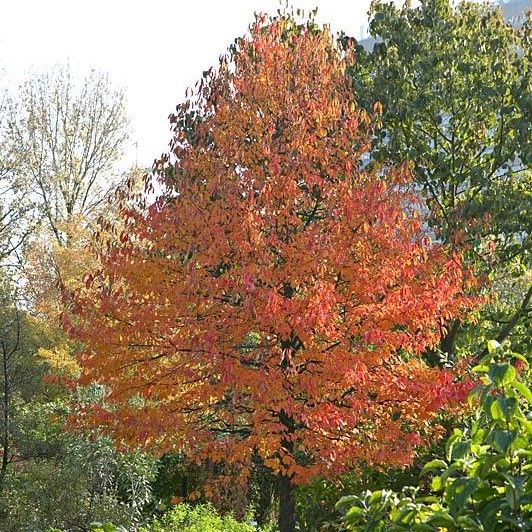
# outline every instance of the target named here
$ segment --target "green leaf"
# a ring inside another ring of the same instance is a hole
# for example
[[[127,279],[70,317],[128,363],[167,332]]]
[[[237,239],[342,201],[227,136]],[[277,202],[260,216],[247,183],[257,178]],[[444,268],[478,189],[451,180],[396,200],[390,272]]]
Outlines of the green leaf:
[[[378,502],[380,502],[384,499],[384,495],[385,495],[382,490],[378,490],[378,491],[373,492],[369,498],[368,503],[370,506]]]
[[[453,483],[447,488],[445,497],[449,507],[450,514],[454,516],[458,515],[464,508],[468,500],[475,491],[480,483],[480,479],[475,477],[471,478],[461,477],[462,478],[455,479]]]
[[[452,460],[457,460],[463,458],[470,450],[470,442],[468,441],[458,441],[460,442],[456,442],[452,449]]]
[[[365,510],[362,508],[354,506],[349,509],[346,514],[346,519],[351,520],[351,522],[354,518],[359,517],[363,517],[365,514]]]
[[[360,496],[350,495],[348,496],[344,496],[336,503],[335,508],[338,510],[345,510],[346,507],[351,506],[358,503],[360,500]]]
[[[478,426],[473,430],[472,435],[472,443],[477,445],[482,443],[484,440],[486,433],[486,429]]]
[[[472,389],[468,396],[467,400],[470,407],[473,407],[478,399],[482,396],[483,388],[482,386],[476,386],[476,387]]]
[[[493,383],[499,386],[511,383],[511,382],[515,381],[516,373],[516,369],[511,365],[506,363],[504,364],[491,364],[489,368],[488,375]]]
[[[496,400],[497,398],[493,395],[486,395],[483,397],[482,404],[482,408],[486,414],[492,418],[493,419],[492,413],[491,410],[493,403],[497,401]]]
[[[494,340],[489,340],[487,343],[487,347],[488,351],[490,354],[494,354],[495,352],[501,348],[501,344],[498,341]]]
[[[424,523],[413,524],[412,531],[415,532],[434,532],[436,529],[432,526],[428,524]]]
[[[499,452],[505,454],[510,446],[514,441],[517,436],[517,431],[500,430],[494,429],[490,434],[487,439],[488,443],[489,443]]]
[[[490,523],[495,522],[495,517],[501,508],[505,504],[505,500],[502,498],[498,498],[490,501],[484,506],[480,512],[480,518],[483,523]]]
[[[434,477],[431,482],[431,489],[436,492],[440,491],[443,489],[443,485],[444,485],[442,480],[441,477]]]
[[[414,508],[409,507],[404,509],[398,514],[394,520],[398,524],[411,524],[418,514],[418,511]]]
[[[461,439],[461,438],[463,434],[461,430],[455,428],[452,435],[451,435],[446,443],[446,457],[448,461],[451,461],[452,457],[452,450],[456,442]]]
[[[459,516],[457,519],[457,524],[460,530],[475,531],[480,531],[484,530],[483,526],[471,517],[469,516]]]
[[[489,500],[495,497],[499,497],[500,494],[497,488],[488,485],[488,483],[483,483],[483,485],[479,486],[475,493],[471,497],[473,502],[477,503],[480,502],[484,503]]]
[[[519,381],[515,381],[512,385],[528,403],[532,403],[532,393],[528,387],[523,383]]]
[[[426,463],[421,472],[422,475],[430,471],[445,469],[447,467],[447,463],[443,460],[439,459],[435,459]]]
[[[433,525],[440,527],[445,527],[450,530],[456,530],[456,523],[453,517],[446,512],[442,511],[436,512],[426,520],[427,523]]]
[[[487,373],[489,369],[489,367],[483,364],[481,364],[474,366],[472,369],[473,372],[478,373]]]
[[[504,473],[501,472],[507,471],[511,467],[511,463],[508,457],[504,456],[496,461],[495,466],[497,471],[489,474],[488,473],[490,480],[495,480],[498,478],[504,481]],[[498,474],[498,477],[494,476]]]
[[[515,413],[517,409],[517,400],[514,398],[503,397],[499,397],[491,404],[490,411],[491,415],[494,420],[501,421],[510,421]]]

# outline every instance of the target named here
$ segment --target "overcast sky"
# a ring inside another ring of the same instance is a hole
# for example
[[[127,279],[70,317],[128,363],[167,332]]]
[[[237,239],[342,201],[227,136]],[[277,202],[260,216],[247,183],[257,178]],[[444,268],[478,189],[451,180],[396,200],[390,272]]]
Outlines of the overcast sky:
[[[138,144],[138,163],[147,166],[166,149],[169,139],[167,117],[184,95],[185,88],[192,85],[201,77],[202,71],[217,63],[219,57],[237,36],[244,34],[256,11],[275,13],[281,4],[276,0],[0,0],[0,65],[11,85],[15,85],[31,71],[45,69],[68,61],[77,70],[92,68],[108,73],[112,81],[126,91],[134,139]],[[293,0],[292,5],[307,10],[317,6],[320,21],[329,23],[334,31],[342,30],[358,38],[367,20],[366,13],[371,0]],[[135,160],[135,148],[131,146],[127,156],[131,165]]]

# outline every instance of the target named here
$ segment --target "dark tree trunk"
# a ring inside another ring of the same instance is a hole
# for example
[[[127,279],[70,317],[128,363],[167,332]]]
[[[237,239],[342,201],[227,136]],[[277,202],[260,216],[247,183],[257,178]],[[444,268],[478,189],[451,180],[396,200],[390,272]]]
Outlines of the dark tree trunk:
[[[258,491],[256,505],[255,519],[259,527],[264,527],[270,522],[277,517],[278,485],[278,481],[268,468],[265,467],[262,461],[258,461],[257,465],[254,469],[252,482],[258,486]]]
[[[6,478],[7,470],[11,456],[10,442],[11,408],[12,393],[9,370],[9,359],[19,350],[21,329],[19,313],[15,309],[13,322],[15,329],[15,339],[12,346],[8,347],[7,335],[1,339],[2,373],[2,384],[1,382],[3,400],[2,403],[3,412],[2,421],[2,460],[0,468],[0,496],[3,492]]]
[[[5,481],[7,472],[7,468],[9,461],[9,446],[6,438],[6,442],[4,443],[2,451],[3,451],[2,461],[0,471],[0,495],[2,495],[4,488]]]
[[[279,480],[279,496],[280,500],[279,511],[279,518],[278,523],[280,532],[295,532],[296,518],[295,512],[296,512],[295,492],[294,487],[289,478],[285,476],[281,476]]]
[[[10,443],[9,439],[10,435],[10,390],[8,374],[8,359],[14,352],[9,353],[4,341],[2,341],[2,353],[3,391],[3,398],[2,441],[2,460],[0,470],[0,495],[3,491],[7,472],[7,468],[9,461]]]
[[[447,333],[441,340],[440,345],[441,350],[445,353],[451,358],[454,356],[455,343],[460,327],[460,323],[457,319],[451,324]]]

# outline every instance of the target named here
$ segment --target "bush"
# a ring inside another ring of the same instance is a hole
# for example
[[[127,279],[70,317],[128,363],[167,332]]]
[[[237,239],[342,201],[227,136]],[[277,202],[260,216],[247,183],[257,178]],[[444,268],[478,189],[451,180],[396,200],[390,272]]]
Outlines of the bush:
[[[390,468],[380,471],[367,466],[345,474],[335,481],[329,481],[321,478],[317,478],[307,485],[298,486],[296,493],[296,510],[298,530],[306,532],[315,532],[319,531],[336,530],[337,512],[334,505],[342,496],[352,493],[359,493],[365,490],[375,488],[379,486],[386,485],[393,489],[399,490],[405,485],[418,482],[420,473],[423,465],[416,460],[415,464],[405,469]],[[434,450],[439,450],[441,441],[428,455],[434,457]]]
[[[179,504],[161,518],[153,520],[148,528],[149,532],[256,532],[256,529],[250,524],[237,522],[231,515],[219,516],[210,504],[192,506],[188,504]]]
[[[527,361],[523,356],[503,349],[497,342],[490,341],[489,353],[474,370],[480,375],[480,383],[470,395],[470,404],[477,406],[475,414],[469,425],[463,429],[456,429],[446,443],[446,460],[433,460],[425,465],[424,472],[442,471],[432,479],[433,496],[419,497],[417,487],[406,487],[399,493],[388,490],[366,492],[361,496],[344,497],[336,505],[344,514],[343,524],[347,530],[375,532],[386,531],[431,531],[444,530],[493,531],[528,530],[532,519],[532,482],[530,474],[532,467],[532,425],[530,409],[532,394],[525,384]],[[512,359],[516,360],[515,366],[507,361]],[[523,372],[521,380],[516,367]]]
[[[1,532],[38,531],[47,530],[53,527],[68,530],[86,530],[90,523],[96,520],[109,521],[133,528],[142,520],[144,508],[151,500],[150,483],[154,476],[153,459],[138,452],[123,454],[116,451],[109,440],[101,438],[93,442],[65,433],[62,452],[56,456],[28,460],[22,463],[18,469],[12,468],[6,480],[6,487],[0,498],[0,528]]]

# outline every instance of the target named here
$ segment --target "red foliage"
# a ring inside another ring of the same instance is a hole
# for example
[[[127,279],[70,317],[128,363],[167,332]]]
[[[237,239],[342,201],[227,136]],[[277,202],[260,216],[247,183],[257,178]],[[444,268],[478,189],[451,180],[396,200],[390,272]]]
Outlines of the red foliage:
[[[171,153],[157,164],[159,199],[145,211],[127,211],[128,227],[119,247],[112,247],[101,257],[102,267],[75,296],[76,334],[86,347],[81,357],[85,380],[109,384],[111,411],[96,416],[120,439],[165,451],[180,447],[199,460],[232,464],[245,474],[253,456],[259,456],[267,467],[299,483],[318,473],[329,477],[360,461],[402,465],[411,462],[414,449],[440,433],[431,422],[437,412],[462,396],[465,388],[446,370],[428,367],[418,355],[437,344],[446,322],[474,304],[466,295],[470,282],[458,258],[425,237],[415,196],[408,192],[409,174],[405,167],[366,171],[360,161],[369,148],[372,119],[355,105],[345,70],[352,50],[339,49],[327,31],[295,26],[288,17],[271,21],[259,20],[214,71],[205,72],[197,97],[180,105],[171,119],[174,135]]]

